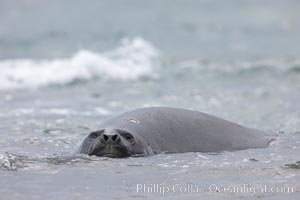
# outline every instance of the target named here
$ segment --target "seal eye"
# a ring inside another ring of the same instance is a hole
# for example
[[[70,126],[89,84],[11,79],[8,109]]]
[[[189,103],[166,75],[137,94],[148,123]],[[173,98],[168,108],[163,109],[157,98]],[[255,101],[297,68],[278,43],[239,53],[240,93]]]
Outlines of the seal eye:
[[[131,134],[127,133],[122,136],[133,145],[134,143],[135,145],[135,140],[133,136]]]
[[[94,140],[100,136],[104,131],[105,130],[101,130],[99,131],[95,131],[90,133],[88,137],[90,141]]]
[[[127,134],[123,136],[126,138],[124,139],[130,140],[134,139],[132,135],[131,134]]]
[[[120,130],[118,128],[117,132],[129,142],[133,145],[135,144],[135,140],[134,136],[130,133],[126,131]]]

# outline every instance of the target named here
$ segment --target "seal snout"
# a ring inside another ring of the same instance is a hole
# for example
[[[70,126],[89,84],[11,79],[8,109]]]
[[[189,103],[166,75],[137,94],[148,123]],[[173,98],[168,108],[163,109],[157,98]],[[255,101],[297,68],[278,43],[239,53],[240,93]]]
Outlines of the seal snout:
[[[110,134],[110,135],[103,133],[100,137],[100,142],[103,144],[111,143],[112,144],[119,144],[121,141],[120,135],[118,133],[114,134]]]
[[[131,148],[130,144],[118,130],[111,130],[107,129],[109,130],[103,130],[100,134],[94,135],[96,134],[91,134],[91,138],[93,142],[90,147],[88,151],[88,155],[104,156],[109,157],[126,157],[131,156]]]

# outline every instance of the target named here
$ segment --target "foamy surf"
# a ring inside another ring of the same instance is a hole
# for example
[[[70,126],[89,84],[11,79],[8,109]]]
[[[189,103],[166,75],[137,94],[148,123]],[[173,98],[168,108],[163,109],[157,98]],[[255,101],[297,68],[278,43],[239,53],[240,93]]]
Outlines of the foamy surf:
[[[1,71],[0,78],[0,90],[19,88],[35,88],[43,86],[59,84],[67,84],[77,79],[84,80],[89,80],[95,78],[131,80],[137,79],[143,76],[155,76],[155,65],[157,65],[159,56],[159,51],[149,42],[141,38],[135,38],[131,40],[127,39],[121,40],[121,44],[115,49],[108,52],[99,53],[87,50],[80,50],[72,56],[68,58],[48,60],[17,59],[5,60],[0,61],[0,67]]]

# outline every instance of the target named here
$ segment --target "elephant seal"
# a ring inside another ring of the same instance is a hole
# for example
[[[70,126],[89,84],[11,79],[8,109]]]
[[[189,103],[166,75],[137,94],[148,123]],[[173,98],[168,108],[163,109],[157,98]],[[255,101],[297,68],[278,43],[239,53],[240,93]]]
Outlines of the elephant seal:
[[[263,148],[268,146],[267,140],[260,131],[244,127],[239,125],[207,114],[201,112],[178,108],[160,107],[150,107],[146,108],[142,108],[127,112],[107,120],[102,123],[99,130],[91,132],[83,141],[78,152],[82,154],[110,157],[146,156],[164,152],[169,153],[200,152],[215,152],[241,150],[251,148]]]

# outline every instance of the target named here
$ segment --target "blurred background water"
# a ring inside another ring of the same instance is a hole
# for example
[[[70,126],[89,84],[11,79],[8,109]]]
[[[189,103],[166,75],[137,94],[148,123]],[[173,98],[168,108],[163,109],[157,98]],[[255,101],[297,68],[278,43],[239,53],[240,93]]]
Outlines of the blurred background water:
[[[300,187],[299,167],[300,139],[300,24],[299,19],[300,3],[295,0],[251,0],[233,1],[177,0],[151,1],[129,0],[118,1],[114,0],[54,0],[50,1],[32,0],[0,0],[0,194],[3,199],[90,199],[151,199],[155,198],[174,199],[205,199],[234,198],[298,199]],[[277,142],[267,149],[224,153],[216,155],[193,153],[155,156],[146,158],[108,159],[72,155],[80,142],[88,132],[96,129],[102,120],[132,109],[147,106],[169,106],[187,108],[204,112],[230,120],[246,126],[261,129]],[[208,189],[209,184],[227,185],[240,185],[245,183],[252,185],[274,185],[291,187],[295,191],[290,193],[255,193],[213,192]],[[193,192],[169,193],[164,196],[158,193],[142,193],[136,191],[136,184],[164,184],[170,186],[178,183],[199,185],[203,190],[197,193]]]

